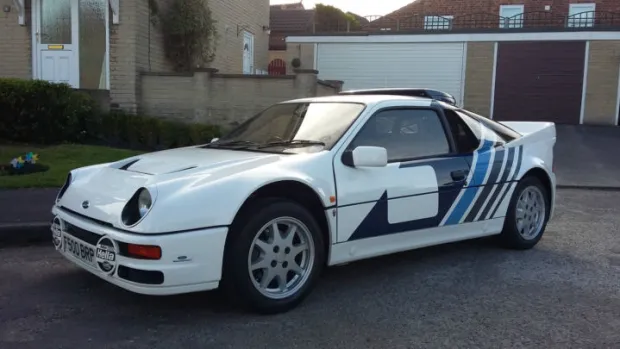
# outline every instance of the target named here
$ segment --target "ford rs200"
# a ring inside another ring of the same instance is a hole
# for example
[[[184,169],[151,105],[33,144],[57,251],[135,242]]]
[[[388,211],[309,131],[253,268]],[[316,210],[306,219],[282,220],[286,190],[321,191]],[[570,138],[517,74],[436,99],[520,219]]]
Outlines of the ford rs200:
[[[260,313],[285,312],[302,302],[317,283],[324,268],[391,253],[492,235],[500,247],[522,250],[533,248],[541,239],[554,210],[556,178],[553,169],[553,149],[557,137],[553,122],[497,122],[457,106],[428,98],[371,94],[367,95],[342,95],[292,100],[274,104],[210,143],[149,153],[113,162],[70,170],[53,206],[52,240],[56,250],[73,263],[104,280],[132,292],[153,295],[166,295],[220,289],[236,303]]]

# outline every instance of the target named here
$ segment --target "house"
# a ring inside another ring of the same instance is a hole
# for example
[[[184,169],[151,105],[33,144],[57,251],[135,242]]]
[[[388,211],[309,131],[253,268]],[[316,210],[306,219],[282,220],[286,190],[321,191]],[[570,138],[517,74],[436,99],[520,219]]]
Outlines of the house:
[[[301,63],[300,68],[312,68],[314,61],[314,55],[313,51],[303,50],[300,45],[290,45],[287,51],[287,46],[285,38],[290,35],[297,35],[311,32],[316,12],[312,9],[305,9],[301,2],[292,4],[274,5],[270,6],[270,24],[269,53],[269,73],[273,75],[283,75],[293,70],[291,63],[293,58],[299,58]]]
[[[166,58],[161,28],[154,19],[175,0],[92,0],[87,2],[79,0],[0,0],[2,12],[0,20],[0,76],[66,82],[79,89],[108,91],[112,105],[130,111],[137,111],[140,98],[141,72],[173,72],[175,63]],[[221,73],[240,74],[251,74],[267,70],[268,61],[269,19],[269,0],[211,0],[205,2],[211,11],[217,31],[214,60],[206,66],[218,69]]]
[[[271,5],[271,9],[291,10],[305,10],[305,6],[303,5],[303,1],[300,0],[300,1],[296,3],[292,3],[275,5]]]
[[[615,13],[620,12],[620,1],[576,0],[482,0],[472,1],[418,0],[392,13],[370,22],[358,31],[318,31],[308,34],[287,37],[287,45],[302,45],[315,56],[313,69],[318,70],[320,79],[338,79],[344,81],[344,89],[383,87],[425,87],[438,89],[453,94],[462,106],[497,120],[515,120],[552,121],[557,123],[618,125],[620,97],[620,17]]]
[[[604,13],[611,13],[620,11],[620,1],[594,0],[486,0],[468,1],[434,0],[417,0],[385,16],[385,18],[399,19],[415,16],[423,18],[422,25],[428,29],[440,29],[448,19],[461,18],[461,22],[465,22],[465,19],[473,20],[485,18],[502,17],[507,19],[509,26],[522,26],[524,22],[529,22],[529,26],[536,26],[546,18],[553,17],[571,16],[584,12],[588,13],[572,18],[573,21],[586,20],[595,10]],[[460,23],[454,23],[457,27]]]
[[[300,69],[313,69],[314,63],[314,45],[286,45],[286,36],[304,35],[319,30],[325,30],[325,23],[317,18],[317,11],[314,9],[306,9],[301,1],[298,3],[275,5],[270,6],[270,25],[269,58],[269,73],[275,75],[285,74],[293,69],[291,62],[295,57],[300,60]],[[361,24],[368,24],[367,19],[351,12],[344,13],[353,17]],[[327,27],[330,27],[330,23],[327,23]]]

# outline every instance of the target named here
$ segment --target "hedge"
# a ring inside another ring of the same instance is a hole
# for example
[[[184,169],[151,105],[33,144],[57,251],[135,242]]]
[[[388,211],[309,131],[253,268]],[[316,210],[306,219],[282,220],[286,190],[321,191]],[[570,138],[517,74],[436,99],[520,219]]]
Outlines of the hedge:
[[[73,89],[67,84],[52,83],[39,80],[0,79],[0,140],[11,142],[40,144],[45,145],[65,142],[104,145],[145,150],[156,150],[208,142],[214,137],[218,137],[221,132],[217,126],[202,124],[191,124],[140,115],[133,115],[118,111],[107,114],[101,114],[95,102],[89,95]]]

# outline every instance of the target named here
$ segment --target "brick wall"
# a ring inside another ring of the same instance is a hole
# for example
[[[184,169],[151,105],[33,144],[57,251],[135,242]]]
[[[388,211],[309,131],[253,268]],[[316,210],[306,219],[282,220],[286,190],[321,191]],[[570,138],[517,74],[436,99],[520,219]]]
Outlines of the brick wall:
[[[284,51],[280,50],[274,50],[268,51],[269,63],[275,59],[282,59],[286,64],[286,72],[292,72],[295,68],[292,67],[291,63],[294,58],[299,58],[301,62],[299,69],[315,69],[314,62],[314,44],[299,44],[291,43],[287,45],[287,50]]]
[[[617,112],[616,105],[618,94],[618,80],[620,64],[620,41],[590,41],[589,46],[588,70],[584,116],[584,123],[589,124],[599,124],[614,125]]]
[[[139,1],[136,18],[140,19],[136,21],[137,49],[137,71],[144,71],[170,72],[174,69],[171,63],[166,59],[165,55],[162,32],[158,26],[152,23],[151,14],[150,1],[149,0]],[[172,0],[156,0],[159,11],[164,11]]]
[[[268,53],[269,35],[263,30],[263,26],[269,26],[269,0],[209,0],[208,3],[213,13],[213,18],[217,20],[218,39],[215,60],[210,65],[223,73],[242,73],[243,63],[243,29],[254,35],[254,69],[266,70],[268,65]]]
[[[313,44],[299,44],[291,43],[287,44],[287,48],[286,52],[287,58],[287,69],[293,69],[290,65],[292,60],[295,58],[300,58],[301,64],[300,69],[317,69],[314,65],[315,45]]]
[[[129,112],[137,112],[138,90],[138,75],[136,70],[138,37],[136,33],[137,22],[141,20],[138,15],[142,1],[120,1],[120,24],[110,24],[110,96],[112,104]]]
[[[142,73],[141,110],[150,115],[192,122],[210,123],[225,126],[235,125],[243,121],[269,106],[285,100],[320,95],[329,95],[337,93],[339,89],[317,80],[316,71],[300,71],[295,75],[276,76],[260,75],[220,74],[208,70],[187,74],[161,73]]]
[[[6,5],[11,6],[11,11],[7,13],[0,11],[0,77],[20,78],[27,79],[32,78],[32,53],[31,48],[32,44],[31,27],[31,16],[29,2],[25,16],[26,16],[26,26],[20,26],[18,20],[18,13],[12,0],[0,0],[0,10]]]
[[[459,16],[470,14],[475,14],[484,12],[499,15],[500,5],[510,5],[515,4],[524,5],[524,12],[540,11],[544,11],[547,4],[551,6],[550,11],[555,14],[564,16],[568,14],[569,3],[596,3],[596,11],[620,12],[620,1],[606,0],[418,0],[388,15],[389,16],[426,15],[448,15]]]
[[[467,49],[464,96],[464,100],[463,107],[484,116],[489,116],[490,112],[492,83],[494,62],[494,50],[495,42],[467,42]]]

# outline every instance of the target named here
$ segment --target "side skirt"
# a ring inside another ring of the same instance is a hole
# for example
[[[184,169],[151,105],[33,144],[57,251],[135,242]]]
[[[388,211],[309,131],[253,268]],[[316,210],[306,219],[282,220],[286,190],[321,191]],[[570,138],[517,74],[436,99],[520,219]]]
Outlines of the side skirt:
[[[336,265],[369,258],[437,245],[499,234],[503,227],[504,217],[500,217],[489,220],[431,228],[381,236],[333,244],[330,258],[328,265]]]

